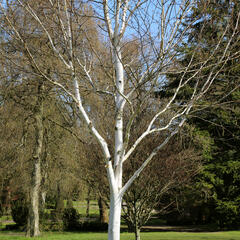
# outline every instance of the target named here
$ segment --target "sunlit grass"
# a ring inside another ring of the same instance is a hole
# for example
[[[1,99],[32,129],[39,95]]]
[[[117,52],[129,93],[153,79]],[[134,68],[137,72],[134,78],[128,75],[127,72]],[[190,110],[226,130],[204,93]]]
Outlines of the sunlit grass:
[[[73,201],[73,207],[78,211],[80,215],[85,216],[86,216],[87,202],[88,201]],[[97,201],[93,200],[90,201],[89,214],[91,216],[97,216],[99,214],[99,210],[98,206]]]
[[[200,233],[173,232],[145,232],[141,233],[141,239],[144,240],[240,240],[240,231],[228,231],[224,232],[220,232]],[[70,240],[107,240],[107,233],[70,233],[66,232],[64,233],[45,233],[40,237],[32,239],[45,240],[61,240],[65,239]],[[18,240],[30,239],[25,237],[23,233],[11,232],[2,232],[0,235],[1,240]],[[121,233],[121,240],[134,240],[134,234],[130,233]]]

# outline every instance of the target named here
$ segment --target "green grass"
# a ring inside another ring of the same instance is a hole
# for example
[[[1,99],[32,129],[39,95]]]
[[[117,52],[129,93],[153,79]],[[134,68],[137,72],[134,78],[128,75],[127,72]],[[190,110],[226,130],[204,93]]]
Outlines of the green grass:
[[[175,232],[145,232],[141,233],[141,240],[240,240],[240,231],[227,231],[223,232],[199,233],[195,233]],[[43,240],[107,240],[107,233],[43,233],[42,237],[34,238],[32,239]],[[0,235],[0,240],[23,240],[30,239],[23,236],[23,233],[11,232],[2,232]],[[130,233],[121,233],[121,240],[134,240],[134,234]]]
[[[80,215],[84,217],[85,216],[86,216],[87,201],[73,201],[73,207],[78,211]],[[99,210],[97,202],[98,201],[92,200],[90,202],[90,207],[89,211],[90,217],[95,217],[99,215]]]
[[[0,230],[5,228],[7,226],[5,225],[10,225],[15,224],[13,221],[11,216],[9,215],[7,216],[1,216],[0,219]]]

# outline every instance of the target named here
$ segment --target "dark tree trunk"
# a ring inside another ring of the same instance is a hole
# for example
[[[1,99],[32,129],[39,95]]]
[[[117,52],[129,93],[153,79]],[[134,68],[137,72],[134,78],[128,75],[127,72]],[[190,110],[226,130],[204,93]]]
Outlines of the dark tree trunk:
[[[102,198],[103,197],[99,197],[98,202],[99,207],[99,211],[100,219],[99,219],[101,223],[108,223],[108,209],[106,204]]]
[[[86,213],[86,217],[89,218],[90,202],[90,195],[91,191],[89,187],[87,197],[87,202]]]
[[[71,198],[69,197],[67,200],[67,208],[73,208],[73,202]]]
[[[58,186],[58,193],[56,201],[55,211],[56,215],[56,220],[58,221],[62,219],[62,217],[64,209],[64,201],[60,187],[59,183]]]

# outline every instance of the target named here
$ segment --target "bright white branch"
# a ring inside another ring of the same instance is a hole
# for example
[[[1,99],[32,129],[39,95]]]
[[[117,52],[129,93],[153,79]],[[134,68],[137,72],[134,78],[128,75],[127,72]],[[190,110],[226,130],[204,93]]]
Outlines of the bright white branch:
[[[164,147],[175,134],[177,134],[180,128],[184,123],[186,120],[186,118],[183,118],[181,122],[180,122],[178,126],[162,143],[153,150],[149,156],[143,163],[140,167],[127,182],[123,187],[120,192],[120,195],[123,196],[123,195],[131,185],[133,182],[140,174],[152,159],[158,152],[160,150]]]
[[[112,41],[113,37],[113,32],[112,25],[109,13],[108,2],[108,0],[103,0],[104,13],[105,17],[106,24],[110,40]]]

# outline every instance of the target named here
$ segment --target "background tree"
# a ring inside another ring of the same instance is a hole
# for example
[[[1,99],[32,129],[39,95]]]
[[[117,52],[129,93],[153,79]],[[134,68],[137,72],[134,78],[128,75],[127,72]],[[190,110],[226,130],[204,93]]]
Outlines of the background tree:
[[[230,53],[233,57],[227,61],[224,68],[220,72],[216,79],[215,85],[211,87],[209,93],[198,103],[201,107],[201,111],[196,111],[192,113],[190,122],[196,128],[195,133],[199,135],[199,138],[204,138],[209,145],[209,151],[204,153],[205,161],[204,168],[199,178],[198,183],[199,191],[196,195],[199,202],[200,196],[204,196],[202,203],[208,210],[208,216],[201,216],[202,222],[211,221],[217,223],[220,227],[237,225],[239,222],[239,179],[236,173],[239,168],[239,150],[237,146],[239,145],[239,82],[239,41],[236,41],[233,45]],[[216,43],[216,40],[221,38],[223,31],[227,32],[216,55],[218,57],[228,43],[228,40],[232,38],[238,38],[237,35],[233,36],[234,31],[239,33],[240,27],[235,25],[239,20],[239,1],[209,1],[210,4],[205,8],[203,1],[197,1],[197,8],[190,14],[186,24],[197,16],[200,20],[189,29],[188,36],[188,44],[182,46],[179,50],[183,57],[178,63],[186,66],[199,39],[201,39],[202,49],[194,56],[193,61],[197,63],[210,54]],[[173,87],[180,79],[175,75],[170,75],[170,81],[169,88]],[[192,92],[193,88],[185,88],[182,94],[186,96]],[[211,60],[213,66],[215,65],[216,59]],[[204,70],[206,75],[210,70],[207,68]],[[204,76],[200,76],[198,80],[203,81]],[[226,29],[227,22],[230,22],[229,27]],[[208,18],[202,18],[207,14]],[[193,69],[197,66],[193,65]]]
[[[177,189],[183,188],[191,182],[200,169],[200,161],[201,157],[194,147],[193,143],[189,136],[186,136],[187,128],[183,130],[184,134],[179,134],[177,138],[170,141],[169,145],[165,146],[157,155],[155,159],[151,162],[142,174],[133,183],[123,198],[124,204],[123,209],[124,213],[123,217],[127,224],[129,230],[135,232],[135,239],[140,240],[140,230],[147,222],[156,211],[160,217],[174,208],[172,207],[175,203]],[[132,155],[125,167],[126,179],[133,174],[150,151],[155,148],[157,144],[165,136],[157,135],[152,138],[146,138],[140,149]],[[150,109],[146,109],[139,117],[137,126],[134,130],[133,137],[138,135],[144,125],[148,115],[145,113]],[[168,197],[173,195],[173,198]]]
[[[6,36],[2,41],[1,56],[6,78],[10,83],[12,97],[17,102],[24,105],[27,110],[27,114],[26,119],[30,119],[36,123],[35,128],[35,134],[36,144],[32,146],[34,150],[32,159],[34,163],[32,167],[32,184],[27,185],[33,189],[30,196],[29,227],[29,231],[28,235],[35,236],[39,235],[39,207],[40,185],[42,180],[41,171],[43,154],[42,150],[48,148],[43,145],[43,136],[44,132],[43,121],[43,99],[51,90],[42,77],[39,77],[33,62],[29,61],[31,54],[34,54],[36,59],[41,62],[46,69],[47,74],[51,73],[53,65],[51,60],[51,54],[48,53],[48,46],[45,44],[46,40],[37,26],[38,25],[31,21],[31,17],[23,13],[16,2],[6,2],[6,5],[1,9],[4,11],[8,9],[2,22],[1,26]],[[9,27],[15,29],[15,32],[20,31],[15,38],[9,31]],[[23,49],[22,43],[23,43],[31,47],[27,49]],[[18,92],[13,88],[19,85]],[[55,60],[54,66],[55,68],[58,64]],[[57,98],[60,97],[60,94],[53,96]],[[69,126],[72,121],[68,121]],[[26,66],[25,61],[29,62]],[[23,28],[27,26],[28,30]],[[46,145],[49,143],[45,140]],[[45,159],[45,163],[47,163],[46,158]]]

